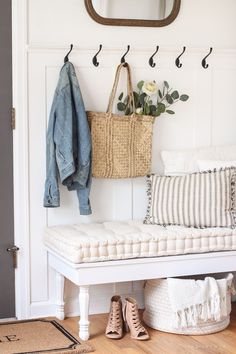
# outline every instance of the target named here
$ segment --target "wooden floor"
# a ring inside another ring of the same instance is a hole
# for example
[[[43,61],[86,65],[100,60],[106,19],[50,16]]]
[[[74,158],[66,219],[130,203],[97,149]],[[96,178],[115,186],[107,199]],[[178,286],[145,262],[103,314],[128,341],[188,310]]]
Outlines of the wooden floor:
[[[124,337],[120,340],[110,340],[105,337],[104,332],[106,325],[108,315],[96,315],[90,316],[91,339],[87,343],[91,344],[95,350],[95,354],[167,354],[236,354],[236,303],[234,303],[231,318],[230,326],[224,331],[209,335],[199,336],[188,336],[169,334],[154,330],[148,329],[152,339],[148,341],[142,342],[130,339],[130,334],[126,333]],[[77,324],[78,318],[69,318],[62,322],[66,327],[75,333],[77,332],[78,328]]]

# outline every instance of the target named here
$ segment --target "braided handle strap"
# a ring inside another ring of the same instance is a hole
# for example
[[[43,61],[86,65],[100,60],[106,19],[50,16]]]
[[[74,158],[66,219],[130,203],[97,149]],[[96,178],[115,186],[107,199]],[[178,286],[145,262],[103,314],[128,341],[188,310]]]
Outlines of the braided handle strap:
[[[125,68],[127,72],[127,91],[129,103],[132,105],[133,113],[135,113],[135,107],[133,91],[132,83],[131,78],[131,72],[129,64],[126,61],[125,63],[121,63],[117,68],[115,76],[115,78],[112,89],[109,99],[108,107],[107,109],[107,113],[112,114],[112,111],[115,97],[117,90],[120,75],[122,68]]]

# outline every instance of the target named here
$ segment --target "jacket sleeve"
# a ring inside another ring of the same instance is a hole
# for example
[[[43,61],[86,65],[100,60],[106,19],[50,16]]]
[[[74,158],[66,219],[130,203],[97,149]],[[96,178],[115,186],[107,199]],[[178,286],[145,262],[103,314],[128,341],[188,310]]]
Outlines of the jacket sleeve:
[[[56,110],[55,110],[57,99],[57,95],[55,94],[53,102],[49,119],[47,134],[46,143],[46,179],[45,183],[44,202],[44,207],[60,207],[60,199],[58,183],[58,171],[56,159],[56,149],[54,139],[54,133],[56,118]]]
[[[77,190],[77,194],[79,202],[80,215],[88,215],[92,214],[91,206],[89,197],[91,188],[92,176],[92,172],[91,165],[90,163],[90,168],[86,187],[78,188]]]
[[[90,177],[91,161],[91,152],[92,146],[91,139],[91,135],[86,113],[84,104],[77,77],[74,74],[73,79],[74,84],[73,87],[73,94],[74,98],[76,115],[77,135],[77,144],[78,162],[78,166],[76,179],[81,187],[86,187],[90,181],[89,182]]]

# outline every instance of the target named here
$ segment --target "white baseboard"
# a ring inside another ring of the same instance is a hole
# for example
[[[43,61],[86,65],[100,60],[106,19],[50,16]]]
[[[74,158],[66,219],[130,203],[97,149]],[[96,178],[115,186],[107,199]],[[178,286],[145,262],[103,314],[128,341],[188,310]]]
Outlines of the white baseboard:
[[[119,283],[112,286],[101,286],[91,287],[90,292],[90,314],[95,314],[108,313],[110,306],[110,301],[111,297],[115,294],[120,295],[123,301],[128,296],[135,298],[138,303],[140,309],[144,309],[143,282],[136,282],[132,283],[130,282],[128,283]],[[30,318],[35,318],[55,316],[56,310],[53,300],[46,302],[39,302],[31,303],[30,308]],[[78,293],[78,289],[74,288],[75,289],[70,289],[69,294],[66,294],[65,303],[65,313],[66,317],[75,317],[80,315],[79,306]]]
[[[18,319],[15,317],[12,318],[8,318],[0,319],[0,323],[5,323],[15,321]]]
[[[48,317],[55,316],[55,305],[51,302],[35,302],[37,303],[32,303],[31,302],[29,314],[30,312],[30,318],[35,318]]]

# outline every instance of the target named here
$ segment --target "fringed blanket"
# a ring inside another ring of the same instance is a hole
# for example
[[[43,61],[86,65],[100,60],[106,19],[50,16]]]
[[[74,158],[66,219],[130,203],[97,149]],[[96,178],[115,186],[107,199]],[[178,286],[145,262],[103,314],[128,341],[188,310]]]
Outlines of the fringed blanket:
[[[212,320],[219,321],[228,315],[227,310],[227,292],[232,292],[232,283],[233,275],[229,274],[227,278],[217,280],[212,277],[207,277],[203,280],[176,279],[172,278],[167,279],[168,285],[168,293],[172,309],[175,313],[175,321],[174,326],[177,328],[181,328],[195,326],[201,321],[205,321]]]

